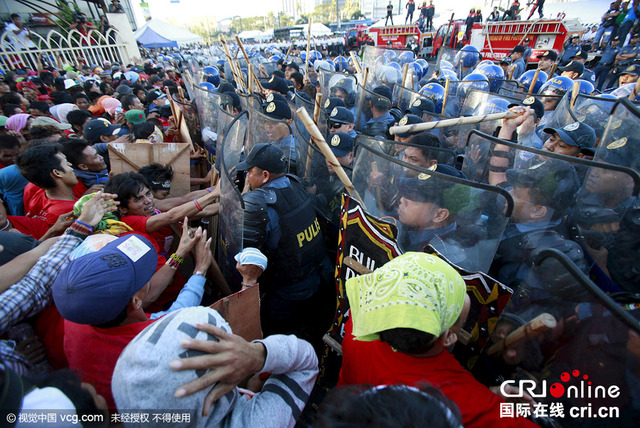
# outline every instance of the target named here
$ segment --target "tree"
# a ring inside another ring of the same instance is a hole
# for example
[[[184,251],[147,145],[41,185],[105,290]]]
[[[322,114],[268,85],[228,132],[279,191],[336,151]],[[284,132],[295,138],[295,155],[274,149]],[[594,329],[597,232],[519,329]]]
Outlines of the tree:
[[[308,24],[309,20],[309,15],[304,15],[304,14],[300,16],[300,17],[296,22],[297,25],[304,24]]]
[[[342,20],[346,21],[353,18],[351,18],[356,12],[359,13],[359,2],[356,0],[346,0],[344,6],[341,11],[340,10]]]
[[[350,19],[351,20],[356,20],[365,19],[366,17],[359,9],[355,11],[355,12],[351,14]]]

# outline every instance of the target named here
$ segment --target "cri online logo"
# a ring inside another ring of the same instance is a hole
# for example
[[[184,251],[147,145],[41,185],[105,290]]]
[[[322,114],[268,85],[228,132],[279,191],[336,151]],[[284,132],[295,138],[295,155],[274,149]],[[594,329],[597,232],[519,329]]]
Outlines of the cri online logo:
[[[500,387],[501,393],[506,397],[523,397],[525,393],[529,394],[532,398],[542,398],[547,397],[547,390],[552,397],[557,398],[565,397],[569,399],[574,398],[618,398],[620,395],[620,387],[613,385],[606,387],[601,385],[593,386],[587,374],[581,375],[579,370],[573,370],[571,374],[567,372],[563,372],[560,377],[561,382],[554,383],[547,389],[547,382],[545,379],[540,383],[541,387],[541,392],[536,392],[538,384],[536,381],[527,379],[518,381],[510,380],[503,382]],[[516,387],[517,391],[505,389],[507,385]]]

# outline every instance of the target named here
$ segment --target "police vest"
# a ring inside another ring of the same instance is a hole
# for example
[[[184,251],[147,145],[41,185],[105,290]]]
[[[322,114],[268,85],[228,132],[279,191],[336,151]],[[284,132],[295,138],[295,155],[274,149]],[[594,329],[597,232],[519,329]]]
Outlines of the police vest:
[[[282,235],[276,248],[270,249],[264,248],[269,261],[269,272],[283,285],[294,283],[303,279],[312,272],[314,268],[322,262],[325,256],[325,250],[323,238],[315,212],[313,197],[294,176],[288,175],[292,186],[285,188],[268,188],[278,196],[274,203],[266,203],[277,211]]]

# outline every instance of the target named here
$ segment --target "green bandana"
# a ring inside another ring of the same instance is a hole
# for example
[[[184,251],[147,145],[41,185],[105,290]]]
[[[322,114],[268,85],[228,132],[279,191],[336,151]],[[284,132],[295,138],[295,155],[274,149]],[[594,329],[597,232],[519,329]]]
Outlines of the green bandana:
[[[458,272],[437,256],[424,253],[409,252],[390,261],[370,274],[352,278],[346,282],[346,291],[350,303],[351,317],[353,324],[353,335],[357,340],[368,341],[377,340],[381,331],[397,328],[410,328],[432,334],[438,338],[455,323],[462,310],[466,292],[465,282]]]

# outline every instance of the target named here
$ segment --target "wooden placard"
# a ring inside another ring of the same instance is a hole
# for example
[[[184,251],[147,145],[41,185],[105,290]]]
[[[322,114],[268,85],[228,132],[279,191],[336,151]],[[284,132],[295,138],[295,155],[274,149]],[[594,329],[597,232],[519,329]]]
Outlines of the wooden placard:
[[[173,168],[174,175],[171,184],[170,196],[182,196],[190,192],[190,149],[191,145],[187,143],[109,143],[108,148],[111,171],[115,174],[131,171],[138,172],[140,168],[150,164],[154,162],[162,164],[169,165]]]
[[[234,334],[238,335],[249,341],[263,338],[260,322],[260,312],[259,285],[257,285],[225,297],[211,305],[210,307],[218,311],[229,324]]]

